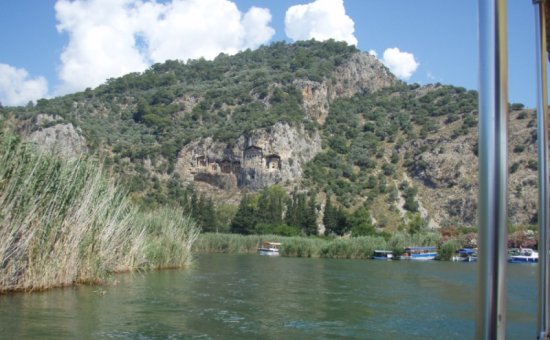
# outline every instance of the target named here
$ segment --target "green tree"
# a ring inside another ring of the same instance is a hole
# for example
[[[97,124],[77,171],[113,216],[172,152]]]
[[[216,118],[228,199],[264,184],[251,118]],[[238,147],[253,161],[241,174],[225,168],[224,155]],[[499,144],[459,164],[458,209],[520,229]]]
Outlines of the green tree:
[[[240,204],[236,214],[232,221],[230,231],[233,233],[246,234],[250,234],[254,233],[257,222],[256,214],[257,200],[253,195],[247,195],[242,198]]]
[[[317,224],[317,211],[316,207],[315,194],[310,194],[309,201],[305,212],[303,221],[301,226],[303,231],[306,235],[317,235],[318,231]]]
[[[419,205],[415,198],[418,190],[414,187],[407,186],[404,192],[405,203],[404,204],[403,208],[411,212],[418,212],[419,206]]]
[[[350,230],[349,223],[348,215],[343,209],[339,208],[335,208],[330,201],[330,197],[327,197],[327,201],[325,207],[325,213],[323,219],[323,223],[325,226],[325,235],[335,234],[341,236]]]
[[[231,223],[237,212],[238,208],[237,206],[229,204],[220,204],[216,210],[218,222],[218,227],[216,232],[229,232],[231,225]]]
[[[325,227],[325,235],[328,235],[334,232],[337,228],[338,222],[337,209],[332,205],[330,196],[327,196],[326,200],[324,213],[323,218],[323,223]]]
[[[198,204],[197,221],[204,232],[214,232],[218,230],[218,223],[216,214],[216,210],[212,199],[201,196]]]
[[[410,220],[408,224],[408,230],[409,234],[413,235],[419,233],[424,230],[427,226],[427,222],[419,215],[421,214],[414,214]]]
[[[371,235],[375,233],[375,229],[372,223],[372,219],[370,214],[368,210],[364,207],[359,207],[350,217],[349,224],[351,227],[351,232],[353,237]]]
[[[283,224],[283,215],[288,197],[287,192],[280,186],[274,185],[263,190],[260,195],[258,202],[258,218],[259,222],[275,225]]]

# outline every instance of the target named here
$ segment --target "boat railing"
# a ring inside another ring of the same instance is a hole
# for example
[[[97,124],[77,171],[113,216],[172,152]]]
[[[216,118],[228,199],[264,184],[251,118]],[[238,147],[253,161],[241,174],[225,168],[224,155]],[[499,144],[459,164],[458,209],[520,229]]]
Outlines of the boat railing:
[[[504,339],[506,335],[506,277],[507,243],[508,160],[508,93],[507,0],[478,0],[479,28],[479,140],[478,144],[479,166],[479,195],[478,202],[479,240],[478,271],[478,295],[476,339]],[[550,212],[548,182],[548,164],[547,107],[548,103],[547,86],[547,65],[548,59],[546,26],[547,22],[546,14],[550,8],[549,0],[532,0],[535,15],[536,53],[538,179],[539,184],[538,209],[539,243],[539,277],[537,325],[536,335],[538,339],[547,339],[549,335],[549,286],[550,280],[548,266],[548,212]]]

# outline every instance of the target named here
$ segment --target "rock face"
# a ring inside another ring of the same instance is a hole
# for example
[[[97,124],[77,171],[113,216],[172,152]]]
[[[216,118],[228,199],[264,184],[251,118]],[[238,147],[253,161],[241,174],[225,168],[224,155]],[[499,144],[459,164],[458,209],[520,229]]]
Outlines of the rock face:
[[[416,166],[409,170],[410,176],[419,183],[419,199],[429,212],[431,219],[441,226],[450,225],[477,225],[479,183],[478,178],[478,158],[476,152],[478,133],[473,133],[453,139],[443,132],[432,139],[427,139],[421,142],[413,142],[408,146],[409,151],[418,149],[428,144],[427,151],[415,155]],[[523,225],[536,223],[537,217],[537,170],[534,161],[536,157],[536,149],[531,139],[534,128],[528,119],[518,119],[518,112],[513,112],[509,121],[509,175],[508,214],[510,223]]]
[[[303,108],[307,115],[320,124],[324,124],[326,118],[329,112],[330,103],[337,98],[349,98],[356,94],[361,93],[367,94],[375,92],[383,88],[398,84],[399,80],[380,62],[374,56],[367,53],[356,53],[345,63],[337,67],[333,73],[331,78],[320,82],[301,79],[296,79],[293,84],[302,91],[303,103]]]
[[[410,170],[412,177],[416,180],[421,182],[419,193],[419,198],[430,213],[430,218],[439,226],[449,223],[458,222],[471,225],[475,225],[477,218],[477,178],[478,160],[474,150],[475,140],[474,136],[462,136],[455,139],[444,137],[440,139],[426,140],[422,142],[434,146],[416,156],[417,165]],[[412,143],[412,149],[423,147],[418,143]]]
[[[291,185],[301,179],[304,165],[321,151],[321,139],[318,131],[312,132],[305,131],[303,127],[293,127],[285,123],[278,123],[267,129],[260,129],[241,136],[231,143],[221,143],[208,137],[195,140],[184,146],[179,153],[174,171],[187,182],[205,183],[214,189],[230,190],[243,189],[256,191],[274,184]],[[323,125],[328,114],[331,102],[338,98],[351,97],[357,93],[369,94],[386,87],[398,84],[399,80],[381,63],[373,56],[366,53],[355,53],[344,63],[336,68],[330,77],[320,82],[302,79],[294,79],[294,85],[302,92],[304,113],[311,119]],[[188,100],[185,107],[191,107],[196,101]]]
[[[61,121],[60,117],[41,114],[36,117],[36,123],[40,128],[29,135],[29,140],[35,143],[40,150],[53,153],[65,157],[76,157],[88,151],[85,138],[83,137],[79,128],[75,128],[71,123],[57,123]]]
[[[204,182],[221,189],[241,189],[258,190],[274,184],[290,184],[300,179],[303,172],[303,166],[321,150],[321,139],[319,133],[306,131],[302,126],[294,127],[284,123],[278,123],[268,129],[255,130],[248,134],[240,136],[234,143],[223,143],[215,141],[211,138],[207,138],[196,140],[183,147],[178,156],[175,168],[175,172],[182,178],[188,182],[193,181]]]

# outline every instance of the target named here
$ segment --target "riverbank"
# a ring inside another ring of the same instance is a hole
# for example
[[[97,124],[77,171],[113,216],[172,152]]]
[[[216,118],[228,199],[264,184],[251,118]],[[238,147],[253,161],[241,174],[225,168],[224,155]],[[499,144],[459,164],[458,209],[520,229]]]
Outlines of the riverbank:
[[[392,250],[396,254],[401,254],[406,247],[413,245],[418,246],[441,245],[441,236],[436,233],[417,234],[397,233],[386,239],[380,236],[367,236],[351,238],[305,237],[287,237],[275,235],[248,235],[213,233],[201,233],[192,248],[194,252],[205,253],[256,253],[260,243],[266,241],[283,243],[280,250],[281,256],[304,257],[333,258],[338,259],[366,259],[371,257],[376,249]],[[450,249],[460,248],[459,244],[453,243],[446,247]],[[444,248],[448,241],[441,246]]]
[[[199,233],[193,221],[175,209],[163,208],[158,211],[140,212],[132,203],[124,191],[118,187],[115,179],[109,177],[94,161],[79,159],[67,160],[36,152],[33,146],[23,142],[15,135],[0,132],[0,226],[0,293],[15,291],[33,291],[81,283],[101,283],[111,273],[143,269],[187,266],[191,260],[191,246]]]

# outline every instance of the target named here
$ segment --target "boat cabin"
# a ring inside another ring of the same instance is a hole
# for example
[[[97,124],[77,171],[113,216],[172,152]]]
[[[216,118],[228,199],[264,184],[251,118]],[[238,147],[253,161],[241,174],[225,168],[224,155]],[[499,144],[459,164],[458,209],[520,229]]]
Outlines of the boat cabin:
[[[405,252],[401,257],[401,259],[422,260],[434,260],[437,255],[437,247],[433,246],[424,246],[422,247],[411,247],[405,248]]]
[[[273,256],[279,255],[279,251],[282,244],[277,242],[262,242],[259,248],[258,249],[260,255],[264,255]]]
[[[392,251],[388,250],[375,250],[373,254],[372,258],[378,260],[392,260],[394,256]]]
[[[455,257],[454,255],[452,259],[452,260],[456,262],[476,262],[477,260],[477,253],[478,253],[477,249],[469,248],[462,248],[458,250],[457,249]]]

